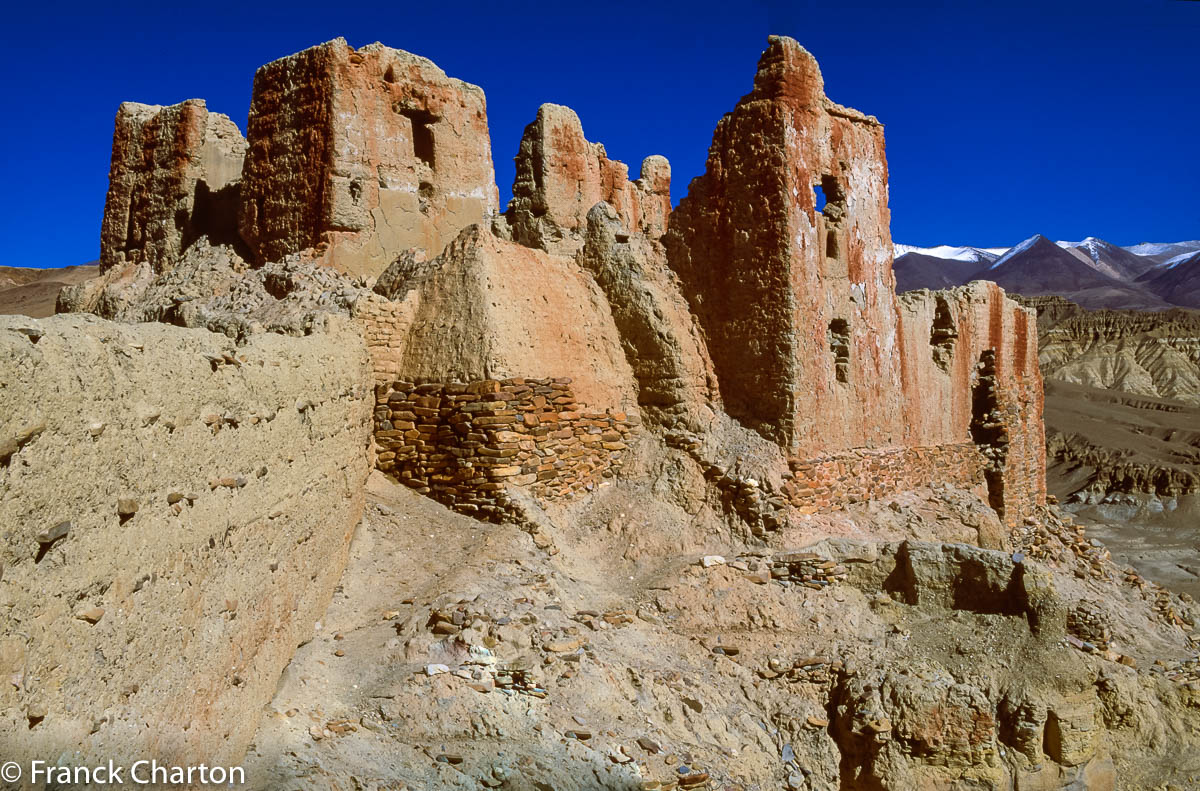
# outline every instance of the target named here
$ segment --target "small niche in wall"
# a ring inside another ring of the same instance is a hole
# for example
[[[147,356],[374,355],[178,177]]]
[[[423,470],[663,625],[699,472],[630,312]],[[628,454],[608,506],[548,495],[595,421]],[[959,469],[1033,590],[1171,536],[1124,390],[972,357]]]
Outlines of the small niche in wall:
[[[834,364],[835,377],[838,382],[845,383],[849,382],[850,346],[849,328],[847,320],[835,317],[830,323],[828,329],[828,341]]]

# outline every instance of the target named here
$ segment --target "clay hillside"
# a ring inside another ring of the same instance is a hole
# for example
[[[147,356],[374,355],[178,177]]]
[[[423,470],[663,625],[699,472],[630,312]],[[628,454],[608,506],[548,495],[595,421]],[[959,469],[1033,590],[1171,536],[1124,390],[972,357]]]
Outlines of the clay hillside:
[[[523,133],[510,205],[500,210],[483,92],[422,58],[375,43],[355,50],[340,38],[263,66],[255,76],[246,135],[198,99],[167,107],[127,103],[117,111],[98,277],[62,289],[53,318],[0,317],[0,506],[5,624],[0,639],[0,740],[6,759],[84,763],[152,757],[167,765],[244,766],[248,787],[268,789],[1042,789],[1189,788],[1200,780],[1200,637],[1197,604],[1122,566],[1047,499],[1037,318],[992,282],[896,295],[883,128],[876,119],[827,99],[817,62],[793,39],[771,37],[748,92],[717,125],[704,172],[672,209],[669,162],[649,156],[636,177],[589,139],[571,109],[544,104]]]

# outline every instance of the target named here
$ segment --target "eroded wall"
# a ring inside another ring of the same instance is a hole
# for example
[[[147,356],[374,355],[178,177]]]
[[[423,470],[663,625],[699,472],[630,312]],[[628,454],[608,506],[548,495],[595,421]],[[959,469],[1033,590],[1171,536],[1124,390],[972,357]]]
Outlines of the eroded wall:
[[[195,99],[165,107],[126,102],[119,107],[115,120],[109,182],[100,235],[100,277],[63,289],[57,301],[59,311],[88,311],[111,318],[140,297],[151,280],[170,271],[190,247],[203,237],[215,245],[236,243],[241,171],[246,144],[235,124],[226,116],[209,112],[204,101]]]
[[[901,332],[906,438],[909,443],[953,443],[968,435],[980,446],[985,457],[990,499],[1008,522],[1017,522],[1045,499],[1045,470],[1042,379],[1038,365],[1036,315],[1013,301],[995,283],[976,281],[959,288],[934,292],[922,290],[903,294],[898,299]]]
[[[800,482],[802,507],[829,507],[867,494],[929,484],[940,475],[961,485],[986,487],[992,504],[1013,525],[1045,498],[1041,388],[1033,318],[991,283],[897,300],[893,276],[883,129],[875,119],[831,102],[824,94],[821,74],[813,57],[791,39],[773,36],[759,63],[754,88],[717,126],[704,175],[696,179],[672,217],[663,243],[705,337],[727,413],[777,443],[813,480]],[[937,463],[913,463],[913,453]],[[879,459],[901,460],[899,468]]]
[[[406,248],[420,248],[433,257],[463,228],[496,214],[498,206],[483,90],[448,76],[429,60],[376,43],[356,50],[340,38],[262,66],[255,77],[248,127],[249,150],[246,159],[240,221],[241,233],[261,261],[272,261],[303,251],[349,274],[375,277]]]
[[[170,266],[188,245],[202,234],[228,236],[236,229],[237,191],[246,144],[235,124],[226,116],[209,112],[203,100],[195,99],[165,107],[126,102],[121,105],[116,117],[107,197],[101,231],[100,267],[103,272],[127,263],[148,263],[156,272]]]
[[[39,320],[0,316],[0,449],[0,523],[4,530],[0,595],[5,615],[0,641],[0,738],[9,760],[74,756],[73,763],[154,759],[181,765],[236,764],[254,734],[259,715],[297,645],[310,637],[339,579],[363,504],[373,403],[367,357],[358,333],[331,318],[328,328],[303,339],[261,333],[240,347],[220,334],[157,324],[123,325],[75,314]]]
[[[643,161],[639,178],[630,182],[628,165],[609,159],[603,145],[587,141],[579,117],[569,108],[553,104],[542,104],[535,120],[525,128],[516,160],[516,175],[512,191],[513,197],[506,214],[515,240],[525,245],[571,256],[579,249],[586,226],[588,212],[601,200],[612,206],[627,229],[656,240],[664,233],[671,210],[669,162],[663,156],[650,156]]]
[[[671,267],[679,274],[685,295],[704,330],[727,412],[799,457],[869,445],[899,444],[904,425],[897,409],[900,387],[883,128],[875,119],[835,104],[824,96],[822,76],[814,58],[793,40],[773,36],[759,63],[753,91],[718,123],[705,170],[672,215],[665,242]],[[818,206],[818,188],[826,197],[824,207]]]
[[[622,343],[607,298],[591,276],[571,258],[549,254],[496,237],[485,226],[473,226],[463,231],[431,265],[418,267],[408,280],[383,275],[395,288],[388,293],[408,305],[412,317],[406,334],[387,336],[395,346],[375,352],[382,358],[397,360],[397,378],[409,381],[470,381],[519,377],[546,378],[570,376],[578,399],[597,408],[637,412],[636,380],[622,350]]]

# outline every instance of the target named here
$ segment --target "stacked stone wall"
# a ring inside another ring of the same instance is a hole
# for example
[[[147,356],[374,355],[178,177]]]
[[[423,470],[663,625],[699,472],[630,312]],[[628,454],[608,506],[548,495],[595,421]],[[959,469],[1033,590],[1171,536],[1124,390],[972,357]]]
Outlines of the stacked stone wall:
[[[793,477],[782,489],[788,501],[804,514],[837,510],[851,503],[891,496],[903,491],[945,483],[967,489],[984,486],[984,459],[973,443],[920,447],[898,447],[878,449],[858,449],[844,453],[792,461],[790,465]]]
[[[366,344],[376,385],[388,385],[399,377],[405,343],[412,323],[412,307],[408,302],[390,300],[376,295],[370,295],[356,301],[353,310],[353,315]]]
[[[509,514],[508,486],[522,487],[541,499],[565,498],[591,489],[618,471],[627,441],[641,423],[638,417],[611,410],[597,412],[577,403],[568,378],[540,379],[513,378],[497,381],[411,383],[400,381],[376,386],[375,433],[378,469],[459,512],[498,521]]]

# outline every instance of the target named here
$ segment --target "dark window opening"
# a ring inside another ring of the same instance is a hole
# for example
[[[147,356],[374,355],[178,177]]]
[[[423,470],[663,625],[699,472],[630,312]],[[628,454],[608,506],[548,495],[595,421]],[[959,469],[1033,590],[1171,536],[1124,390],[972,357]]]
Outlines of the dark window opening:
[[[828,341],[833,358],[836,381],[844,383],[848,383],[849,379],[850,349],[850,342],[848,322],[844,319],[837,318],[831,321],[828,328]]]
[[[386,71],[384,76],[384,80],[388,83],[394,83],[397,81],[394,66],[389,65]]]
[[[827,198],[827,203],[842,203],[844,200],[843,192],[837,178],[831,175],[822,175],[820,186]]]
[[[432,183],[425,181],[420,181],[418,189],[419,207],[421,212],[428,213],[429,209],[429,204],[433,196],[434,190]]]
[[[351,180],[349,187],[349,193],[352,201],[357,205],[360,201],[362,196],[363,190],[362,182],[358,179]]]
[[[831,175],[823,175],[818,183],[813,185],[813,190],[816,197],[816,210],[823,214],[828,222],[839,223],[845,214],[845,196],[841,185],[836,177]]]
[[[839,254],[839,247],[836,233],[831,230],[826,233],[826,257],[828,258],[837,259]]]
[[[435,169],[435,145],[433,125],[438,119],[432,114],[423,110],[408,108],[401,108],[397,111],[410,120],[412,129],[413,149],[415,157],[431,169]]]
[[[418,159],[432,169],[435,165],[434,139],[431,125],[413,123],[413,131],[414,153]]]
[[[977,369],[977,380],[972,389],[972,418],[969,429],[973,440],[982,456],[984,463],[984,477],[987,488],[989,505],[1003,518],[1004,514],[1004,472],[1007,465],[1009,440],[1008,430],[998,398],[995,366],[996,354],[994,349],[987,349],[981,353]]]
[[[953,356],[955,343],[958,337],[953,318],[948,304],[944,298],[938,296],[936,306],[935,315],[931,330],[930,342],[932,349],[932,356],[935,363],[944,370],[948,370]]]

